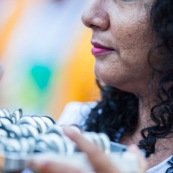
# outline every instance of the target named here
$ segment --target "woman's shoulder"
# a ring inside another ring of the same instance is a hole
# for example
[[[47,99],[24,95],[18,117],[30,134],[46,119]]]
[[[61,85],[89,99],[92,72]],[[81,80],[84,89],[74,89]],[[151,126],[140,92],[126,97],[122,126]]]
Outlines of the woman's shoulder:
[[[72,125],[70,124],[82,125],[88,116],[91,111],[91,109],[95,107],[97,103],[95,102],[71,102],[67,104],[64,109],[57,122],[60,125]]]

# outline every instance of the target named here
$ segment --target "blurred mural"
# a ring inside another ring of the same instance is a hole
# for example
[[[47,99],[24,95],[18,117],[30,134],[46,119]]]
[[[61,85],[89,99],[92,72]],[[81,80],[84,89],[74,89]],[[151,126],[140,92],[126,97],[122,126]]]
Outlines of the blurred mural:
[[[90,101],[98,99],[98,92],[95,84],[95,80],[93,70],[94,59],[91,55],[90,50],[90,31],[83,26],[80,18],[87,1],[81,0],[0,0],[0,62],[3,67],[3,73],[0,84],[0,108],[7,108],[12,111],[18,108],[23,108],[24,112],[28,114],[47,114],[57,119],[65,104],[71,101]]]

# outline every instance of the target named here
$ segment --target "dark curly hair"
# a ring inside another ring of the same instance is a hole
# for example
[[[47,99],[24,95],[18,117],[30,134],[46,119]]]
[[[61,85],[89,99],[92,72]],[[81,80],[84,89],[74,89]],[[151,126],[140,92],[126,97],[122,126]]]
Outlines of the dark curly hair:
[[[150,49],[148,53],[148,61],[150,65],[153,70],[152,80],[154,76],[159,74],[160,79],[156,93],[158,100],[157,104],[151,108],[150,117],[153,122],[152,126],[142,129],[141,133],[142,137],[138,144],[141,149],[145,149],[148,157],[155,152],[155,145],[158,138],[163,138],[168,137],[172,134],[173,126],[173,0],[156,0],[152,6],[150,12],[150,22],[153,29],[159,41],[158,45]],[[138,97],[134,94],[122,91],[114,87],[107,86],[101,85],[98,81],[97,83],[101,91],[101,101],[98,101],[97,107],[93,108],[88,118],[85,123],[85,129],[89,131],[104,132],[109,136],[112,141],[114,141],[116,132],[121,128],[124,127],[124,132],[123,136],[130,135],[134,134],[137,128],[139,123],[138,106]],[[156,67],[152,61],[152,56],[159,53],[159,58],[162,66]]]

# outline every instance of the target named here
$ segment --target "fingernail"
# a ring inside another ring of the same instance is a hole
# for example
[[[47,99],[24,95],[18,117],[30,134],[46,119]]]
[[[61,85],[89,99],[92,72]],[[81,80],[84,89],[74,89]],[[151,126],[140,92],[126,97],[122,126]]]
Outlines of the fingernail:
[[[75,126],[70,126],[71,129],[80,134],[82,133],[81,129]]]
[[[76,133],[76,131],[72,128],[68,127],[64,127],[63,130],[66,135],[72,135]]]

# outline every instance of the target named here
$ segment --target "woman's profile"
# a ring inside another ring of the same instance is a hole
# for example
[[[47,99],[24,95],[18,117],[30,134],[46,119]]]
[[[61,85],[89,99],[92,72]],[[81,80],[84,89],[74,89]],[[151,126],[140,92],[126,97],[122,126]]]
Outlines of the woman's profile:
[[[90,111],[86,111],[85,121],[77,122],[78,125],[82,125],[83,129],[88,131],[103,132],[107,134],[112,141],[121,143],[127,145],[135,144],[146,151],[148,167],[148,173],[154,173],[173,172],[172,158],[173,152],[172,142],[173,143],[172,133],[173,129],[173,16],[173,2],[169,0],[90,0],[87,8],[82,17],[83,23],[92,30],[92,34],[91,43],[93,47],[91,51],[95,59],[95,65],[94,69],[96,78],[100,89],[102,98],[94,106],[92,105]],[[119,173],[119,171],[99,152],[97,148],[89,144],[85,145],[82,137],[67,132],[67,135],[77,143],[81,149],[89,155],[90,160],[96,169],[96,172],[102,172]],[[58,172],[86,172],[83,170],[78,170],[66,167],[66,171],[62,169],[58,170],[58,166],[52,163],[47,163],[47,165],[54,165],[54,169],[48,169],[51,173]],[[60,119],[60,123],[68,122],[68,119],[72,118],[71,106]],[[81,118],[80,111],[72,112]],[[145,172],[145,166],[141,166],[141,172]]]

